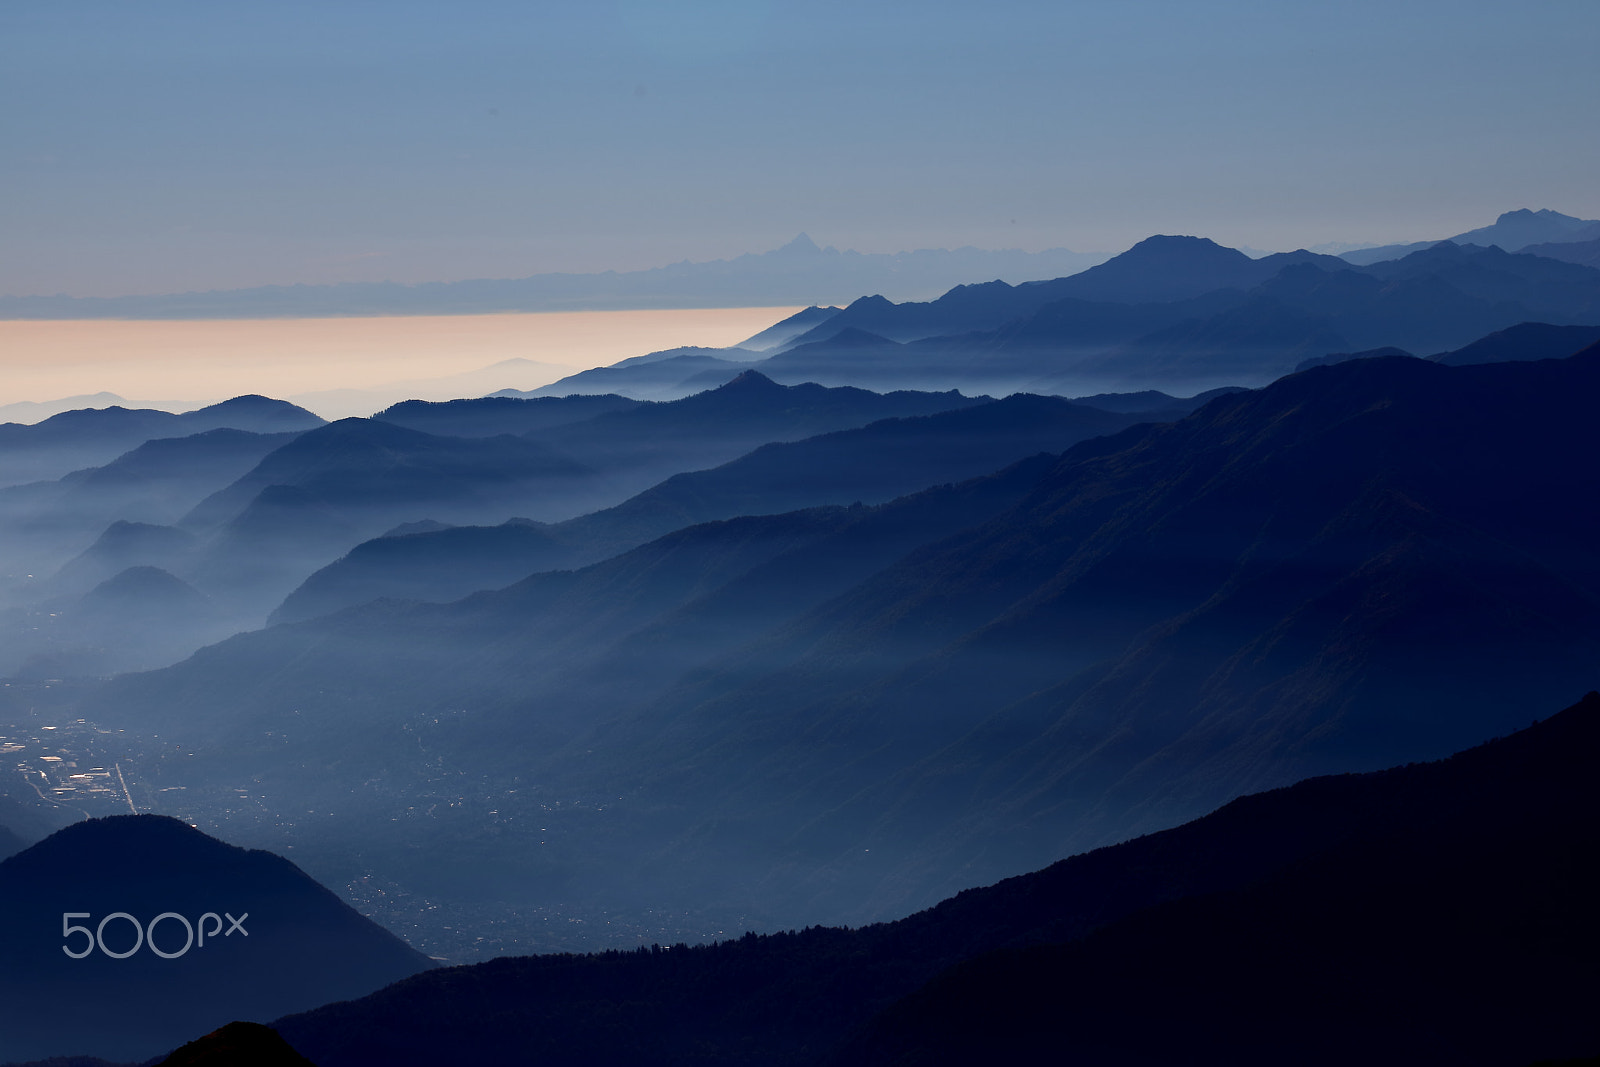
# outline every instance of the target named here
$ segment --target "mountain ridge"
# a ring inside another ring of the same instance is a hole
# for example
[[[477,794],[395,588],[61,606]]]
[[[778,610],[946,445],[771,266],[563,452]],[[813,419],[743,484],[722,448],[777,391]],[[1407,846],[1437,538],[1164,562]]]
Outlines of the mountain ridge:
[[[1357,931],[1354,941],[1371,955],[1347,977],[1357,989],[1396,967],[1422,990],[1440,980],[1465,994],[1468,1010],[1451,1010],[1442,996],[1406,996],[1406,1010],[1346,1014],[1350,994],[1297,1000],[1297,1028],[1281,1025],[1253,1033],[1238,1017],[1264,1010],[1247,1000],[1179,1032],[1128,1024],[1130,1013],[1175,1012],[1193,1018],[1185,998],[1215,1001],[1233,986],[1159,988],[1160,978],[1231,897],[1254,903],[1255,913],[1228,914],[1238,948],[1312,937],[1326,916],[1316,878],[1333,869],[1335,886],[1370,894],[1416,864],[1403,845],[1453,873],[1489,825],[1491,849],[1529,833],[1521,869],[1542,872],[1596,837],[1594,784],[1587,767],[1600,747],[1600,699],[1591,693],[1576,705],[1522,731],[1433,763],[1320,779],[1242,798],[1181,827],[1059,861],[1048,868],[964,893],[906,919],[856,930],[815,928],[717,943],[591,955],[514,958],[425,974],[361,1001],[323,1008],[274,1023],[288,1041],[324,1067],[434,1063],[467,1049],[486,1057],[557,1064],[635,1062],[640,1054],[677,1063],[837,1064],[901,1062],[977,1062],[1038,1051],[1039,1042],[1088,1063],[1127,1063],[1127,1047],[1167,1052],[1180,1041],[1182,1062],[1339,1062],[1357,1040],[1367,1063],[1414,1063],[1417,1046],[1451,1027],[1460,1063],[1502,1064],[1581,1055],[1600,1034],[1581,1006],[1594,989],[1584,949],[1600,936],[1580,888],[1542,898],[1537,889],[1518,891],[1514,872],[1493,881],[1519,903],[1539,901],[1541,933],[1577,920],[1577,933],[1529,940],[1501,908],[1477,912],[1471,883],[1424,881],[1446,903],[1434,925],[1473,945],[1472,978],[1449,977],[1456,957],[1420,958],[1403,937],[1385,944]],[[1127,999],[1101,1020],[1063,1021],[1062,988],[1080,990],[1096,1004],[1109,1000],[1075,957],[1102,959],[1152,926],[1175,936],[1172,949],[1144,938],[1138,957],[1104,971],[1119,991],[1146,975],[1145,987],[1161,995]],[[1285,949],[1257,979],[1293,991],[1316,979],[1316,961]],[[1044,976],[1035,961],[1041,957],[1079,972]],[[980,977],[995,984],[992,994],[974,986]]]

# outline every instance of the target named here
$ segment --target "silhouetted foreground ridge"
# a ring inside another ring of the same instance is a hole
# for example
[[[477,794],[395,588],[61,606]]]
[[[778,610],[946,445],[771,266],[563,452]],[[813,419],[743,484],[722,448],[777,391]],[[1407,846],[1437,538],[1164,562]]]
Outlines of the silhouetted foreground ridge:
[[[510,959],[422,974],[358,1001],[329,1006],[273,1024],[289,1043],[321,1067],[431,1065],[446,1062],[572,1064],[842,1064],[1051,1062],[1081,1064],[1524,1064],[1583,1055],[1600,1045],[1595,968],[1600,929],[1593,903],[1600,877],[1600,694],[1547,721],[1440,762],[1320,779],[1234,801],[1203,819],[958,896],[903,921],[853,930],[818,928],[697,947]]]

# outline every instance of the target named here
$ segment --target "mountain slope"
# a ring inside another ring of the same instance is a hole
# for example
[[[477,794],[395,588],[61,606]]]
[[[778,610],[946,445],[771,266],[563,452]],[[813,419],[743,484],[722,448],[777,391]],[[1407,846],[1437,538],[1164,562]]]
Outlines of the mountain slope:
[[[15,925],[0,963],[0,984],[8,993],[0,1005],[4,1054],[10,1060],[74,1053],[125,1059],[155,1054],[238,1017],[261,1019],[370,991],[430,966],[428,960],[346,906],[290,863],[274,855],[231,847],[173,819],[140,814],[77,822],[0,864],[0,899]],[[130,920],[104,918],[120,911],[145,924],[170,911],[195,925],[196,943],[186,951],[184,922],[166,918],[148,938],[135,938]],[[63,937],[64,925],[88,923],[105,945],[75,959],[90,942],[82,932]],[[249,918],[231,935],[229,922],[201,920],[206,913]]]
[[[1529,730],[1445,761],[1350,779],[1323,779],[1231,804],[1207,821],[1224,821],[1233,808],[1271,809],[1283,833],[1298,834],[1309,820],[1320,838],[1330,823],[1344,832],[1253,882],[1143,910],[1076,942],[992,952],[962,964],[881,1016],[835,1064],[1017,1062],[1063,1053],[1083,1064],[1172,1063],[1230,1065],[1388,1063],[1525,1064],[1584,1053],[1600,1041],[1591,1006],[1600,984],[1581,962],[1600,947],[1600,925],[1587,902],[1600,876],[1600,800],[1586,767],[1594,757],[1600,701],[1592,692],[1583,704]]]
[[[1035,496],[1005,517],[912,557],[694,678],[607,732],[613,753],[631,732],[651,770],[646,796],[693,798],[725,832],[693,838],[692,852],[708,873],[749,864],[744,835],[762,826],[775,868],[748,891],[806,899],[801,916],[894,914],[973,878],[1024,868],[1067,842],[1079,848],[1174,822],[1233,794],[1320,772],[1430,756],[1506,727],[1506,709],[1582,686],[1600,661],[1600,579],[1581,533],[1596,522],[1590,473],[1546,458],[1580,453],[1584,411],[1600,390],[1600,355],[1563,362],[1452,369],[1413,360],[1366,360],[1310,371],[1258,392],[1219,399],[1189,419],[1077,446]],[[646,869],[662,883],[687,873],[670,843]],[[1452,712],[1433,714],[1409,696],[1433,686]],[[691,879],[702,894],[720,891],[711,880]],[[646,742],[670,723],[670,744]]]
[[[899,385],[1004,392],[1020,390],[1063,394],[1156,387],[1196,392],[1224,384],[1257,386],[1330,353],[1394,348],[1425,353],[1459,348],[1479,336],[1529,320],[1576,324],[1600,322],[1600,271],[1554,260],[1445,243],[1362,269],[1336,258],[1297,251],[1254,260],[1201,238],[1158,237],[1080,275],[1022,286],[965,287],[929,304],[895,305],[879,297],[863,298],[759,364],[763,372],[783,381],[809,380],[883,388]]]
[[[922,415],[969,406],[989,399],[965,397],[953,391],[934,393],[904,391],[881,394],[851,387],[829,388],[814,384],[780,385],[756,370],[744,370],[727,383],[675,401],[654,403],[599,415],[584,422],[527,435],[597,469],[610,473],[630,488],[607,504],[639,491],[672,474],[719,465],[769,442],[794,440],[863,425],[883,418]]]
[[[737,377],[757,355],[734,350],[689,347],[668,353],[658,353],[643,357],[633,357],[612,365],[580,371],[522,395],[532,398],[558,398],[579,395],[618,394],[639,400],[664,401],[679,399],[710,388],[715,388]]]
[[[1178,303],[1228,289],[1249,290],[1294,263],[1313,263],[1332,270],[1348,266],[1340,260],[1307,252],[1283,253],[1257,260],[1201,237],[1152,236],[1103,263],[1067,277],[1010,286],[1002,282],[958,286],[931,302],[893,304],[880,296],[864,297],[785,345],[785,351],[801,345],[832,341],[843,329],[855,329],[902,343],[924,338],[990,331],[1036,314],[1047,305],[1060,301],[1126,305]]]
[[[31,425],[11,423],[0,425],[0,486],[58,478],[74,470],[105,464],[145,441],[165,437],[183,437],[223,428],[266,434],[304,431],[322,425],[324,421],[308,411],[282,401],[249,394],[180,415],[151,409],[104,408],[68,411]]]
[[[691,901],[720,915],[777,915],[783,922],[862,921],[905,913],[971,884],[1036,867],[1061,853],[1172,825],[1240,794],[1316,774],[1433,757],[1514,726],[1521,712],[1586,686],[1600,663],[1600,573],[1587,532],[1600,522],[1600,471],[1563,459],[1584,454],[1600,383],[1600,351],[1564,360],[1451,367],[1414,359],[1357,360],[1313,369],[1255,392],[1222,396],[1176,424],[1138,426],[1020,466],[1012,473],[863,510],[857,522],[803,514],[691,528],[581,573],[540,575],[509,589],[442,606],[384,604],[231,640],[169,670],[116,681],[82,709],[87,718],[201,744],[196,758],[163,766],[160,784],[211,788],[247,772],[266,775],[281,796],[311,790],[334,810],[410,809],[316,771],[327,759],[357,760],[393,794],[435,795],[434,766],[468,768],[484,815],[406,816],[406,834],[447,833],[459,858],[451,873],[494,891],[640,907]],[[512,871],[489,842],[548,829],[534,873]],[[548,797],[607,797],[603,810],[543,811],[514,778],[526,776]],[[286,740],[244,763],[234,741],[270,732]],[[395,843],[371,846],[371,862],[412,866]],[[426,764],[409,755],[426,738]]]
[[[1454,366],[1512,360],[1560,359],[1574,354],[1600,340],[1600,326],[1557,326],[1544,323],[1526,322],[1488,335],[1464,347],[1432,357],[1437,362]]]
[[[1578,1055],[1600,1039],[1589,1004],[1597,990],[1589,961],[1600,937],[1589,901],[1600,837],[1600,799],[1590,767],[1600,752],[1600,698],[1584,702],[1518,734],[1436,763],[1311,781],[1240,800],[1185,826],[1055,863],[1047,869],[967,892],[901,921],[854,930],[815,928],[706,946],[514,959],[431,972],[354,1003],[327,1006],[274,1024],[291,1043],[323,1067],[430,1064],[468,1057],[485,1062],[748,1064],[1025,1062],[1044,1047],[1055,1062],[1413,1063],[1449,1049],[1449,1063],[1528,1065],[1544,1057]]]
[[[501,434],[521,434],[579,422],[606,412],[624,410],[637,406],[638,402],[614,395],[545,397],[532,399],[499,395],[487,397],[436,402],[412,400],[396,404],[374,415],[374,419],[441,436],[486,437]]]
[[[382,596],[429,600],[454,600],[476,590],[504,586],[535,571],[590,563],[686,526],[745,515],[764,515],[832,504],[879,503],[935,484],[959,482],[1002,468],[1036,453],[1059,451],[1085,438],[1119,430],[1145,418],[1137,414],[1114,414],[1056,398],[1020,395],[927,416],[879,420],[864,427],[767,445],[719,467],[679,474],[611,508],[551,525],[516,523],[490,528],[462,528],[369,541],[308,578],[271,617],[274,622],[302,620]]]
[[[102,466],[73,471],[55,482],[0,488],[0,540],[11,566],[43,577],[89,546],[112,522],[164,525],[174,523],[204,498],[245,474],[266,455],[294,438],[294,433],[263,434],[231,429],[215,429],[190,436],[150,439]]]
[[[1464,232],[1446,240],[1458,245],[1496,246],[1508,252],[1529,252],[1543,254],[1534,247],[1545,243],[1590,240],[1600,235],[1600,221],[1580,219],[1547,209],[1537,210],[1519,209],[1501,214],[1493,224]],[[1345,252],[1341,257],[1353,264],[1366,265],[1398,259],[1442,242],[1432,241],[1379,246]]]

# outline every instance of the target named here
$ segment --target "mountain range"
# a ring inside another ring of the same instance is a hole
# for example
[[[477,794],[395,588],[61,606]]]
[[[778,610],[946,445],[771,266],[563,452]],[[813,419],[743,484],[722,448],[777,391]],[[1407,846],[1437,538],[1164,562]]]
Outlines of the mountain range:
[[[697,396],[666,404],[643,404],[618,397],[495,398],[434,404],[403,402],[371,419],[346,419],[298,433],[266,435],[230,431],[151,441],[102,466],[75,472],[57,481],[0,489],[8,508],[0,532],[16,574],[6,590],[9,607],[0,617],[16,635],[0,656],[0,672],[26,675],[101,674],[168,663],[209,642],[255,626],[309,575],[370,538],[420,520],[440,526],[533,519],[558,520],[606,507],[683,470],[715,466],[765,443],[788,441],[890,417],[965,407],[981,402],[961,395],[778,386],[756,375]],[[589,560],[672,529],[656,521],[647,537],[624,531],[588,547]],[[37,435],[56,432],[46,423],[17,429]],[[922,485],[902,476],[900,492]]]
[[[659,398],[715,386],[752,367],[777,381],[887,388],[950,388],[999,394],[1020,390],[1065,395],[1148,388],[1190,393],[1226,385],[1258,385],[1329,354],[1393,347],[1424,355],[1454,350],[1490,332],[1532,320],[1557,325],[1600,325],[1600,269],[1540,256],[1443,242],[1365,266],[1304,251],[1253,258],[1200,237],[1157,236],[1074,276],[1013,286],[1000,282],[955,287],[934,301],[896,304],[878,295],[859,298],[755,360],[746,349],[659,353],[564,378],[533,393],[607,392]]]
[[[367,542],[306,580],[270,618],[274,622],[308,618],[382,597],[451,601],[476,590],[504,586],[535,571],[595,562],[681,528],[704,522],[828,505],[880,503],[930,485],[966,480],[1042,452],[1057,452],[1081,440],[1168,415],[1170,411],[1114,413],[1056,398],[1021,395],[929,415],[878,420],[863,427],[765,445],[718,467],[675,475],[613,507],[550,525],[519,520],[501,526],[408,532]],[[783,389],[753,371],[735,381],[781,394]]]
[[[1058,248],[1040,252],[926,249],[892,254],[845,251],[819,247],[803,233],[770,252],[700,263],[683,262],[646,270],[589,274],[549,273],[514,279],[486,279],[406,285],[389,282],[274,286],[153,296],[102,297],[0,296],[0,319],[186,319],[387,315],[796,305],[845,301],[865,291],[891,292],[903,299],[924,299],[972,277],[1050,277],[1073,272],[1102,261],[1107,256]]]
[[[120,407],[77,409],[61,413],[35,424],[6,423],[0,426],[0,487],[58,478],[74,470],[106,464],[126,451],[154,438],[186,436],[222,428],[261,433],[296,432],[320,425],[325,421],[311,413],[282,401],[252,395],[238,397],[179,415],[155,409],[128,409]]]
[[[1461,245],[1496,246],[1508,252],[1531,250],[1536,247],[1558,249],[1553,258],[1566,258],[1559,253],[1560,246],[1600,240],[1600,220],[1584,220],[1547,209],[1538,210],[1518,209],[1500,215],[1494,224],[1463,232],[1445,240]],[[1341,253],[1341,257],[1352,263],[1364,265],[1401,257],[1439,243],[1439,241],[1375,246]],[[1549,251],[1536,251],[1540,255],[1550,255]]]
[[[375,825],[363,860],[439,897],[468,892],[613,902],[620,908],[687,905],[786,923],[900,915],[965,886],[1040,865],[1056,854],[1171,825],[1240,793],[1322,773],[1431,757],[1515,725],[1520,712],[1584,685],[1600,650],[1600,578],[1583,539],[1596,518],[1586,469],[1549,458],[1579,454],[1600,378],[1600,351],[1561,360],[1454,367],[1406,358],[1352,360],[1216,399],[1181,421],[1133,426],[989,476],[882,504],[695,525],[579,571],[552,571],[444,606],[384,601],[231,639],[169,669],[115,680],[79,707],[93,721],[183,739],[191,754],[152,769],[149,789],[183,786],[190,801],[243,782]],[[335,844],[307,826],[296,839],[320,877],[346,872]],[[457,802],[424,818],[446,788]]]
[[[1098,266],[1049,282],[964,284],[922,304],[875,296],[803,310],[731,350],[662,350],[585,374],[547,395],[396,403],[372,417],[330,422],[255,396],[195,414],[78,411],[0,433],[0,462],[43,479],[0,488],[0,548],[8,565],[0,612],[0,902],[15,928],[0,962],[0,1059],[75,1052],[128,1060],[179,1048],[175,1064],[248,1054],[329,1064],[483,1061],[853,1064],[1015,1061],[1238,1064],[1425,1061],[1516,1065],[1593,1054],[1594,751],[1600,695],[1524,729],[1594,687],[1600,648],[1599,484],[1586,456],[1600,385],[1600,271],[1505,245],[1583,220],[1512,212],[1489,244],[1443,242],[1364,266],[1305,252],[1256,259],[1197,237],[1155,237]],[[249,894],[250,932],[165,958],[133,937],[167,948],[189,920]],[[408,949],[321,889],[412,940]]]

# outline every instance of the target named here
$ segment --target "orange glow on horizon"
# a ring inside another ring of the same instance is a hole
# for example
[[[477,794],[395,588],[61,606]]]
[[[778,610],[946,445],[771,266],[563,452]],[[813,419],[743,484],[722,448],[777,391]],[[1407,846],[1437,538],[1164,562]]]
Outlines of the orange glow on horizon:
[[[549,369],[521,368],[503,384],[487,386],[474,396],[501,388],[533,388],[573,372],[662,349],[688,345],[731,346],[800,309],[796,307],[553,312],[449,316],[228,320],[0,320],[0,405],[109,391],[133,402],[175,405],[208,403],[251,392],[284,399],[329,390],[370,390],[400,382],[421,382],[475,372],[508,359],[523,359],[553,366]]]

